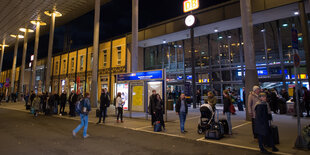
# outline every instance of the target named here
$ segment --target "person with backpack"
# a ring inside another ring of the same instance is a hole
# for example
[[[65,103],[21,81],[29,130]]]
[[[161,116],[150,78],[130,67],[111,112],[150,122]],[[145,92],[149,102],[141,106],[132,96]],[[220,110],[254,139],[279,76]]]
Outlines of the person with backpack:
[[[83,127],[84,127],[83,136],[83,138],[86,138],[90,136],[87,134],[88,122],[88,115],[91,110],[91,107],[89,97],[90,97],[89,93],[85,93],[85,97],[83,100],[79,95],[78,98],[76,106],[76,112],[80,115],[81,123],[72,131],[72,135],[75,137],[77,132]]]
[[[97,124],[100,124],[101,120],[101,116],[103,120],[102,119],[102,123],[105,123],[106,113],[107,113],[107,109],[110,105],[110,98],[107,92],[107,91],[106,87],[104,90],[103,88],[101,93],[100,100],[100,106],[99,121],[98,120]]]
[[[121,94],[119,91],[116,98],[116,107],[118,112],[117,115],[117,121],[115,122],[119,123],[119,117],[121,121],[122,124],[123,122],[123,109],[124,101],[122,101]]]

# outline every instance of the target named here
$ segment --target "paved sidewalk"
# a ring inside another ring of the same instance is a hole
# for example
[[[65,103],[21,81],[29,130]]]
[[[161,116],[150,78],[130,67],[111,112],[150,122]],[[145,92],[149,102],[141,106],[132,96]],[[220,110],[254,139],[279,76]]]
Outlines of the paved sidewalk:
[[[112,126],[124,128],[138,131],[164,135],[188,139],[198,141],[217,144],[222,145],[248,149],[251,150],[259,150],[258,147],[257,141],[254,140],[252,135],[251,122],[245,121],[245,112],[237,111],[237,115],[232,115],[233,135],[231,136],[226,136],[220,140],[206,140],[203,135],[199,135],[197,132],[198,118],[199,120],[200,113],[198,109],[190,109],[187,118],[185,127],[188,132],[189,133],[183,134],[180,133],[178,117],[173,111],[168,111],[168,122],[166,122],[166,132],[154,132],[149,120],[145,120],[145,114],[137,113],[133,113],[134,116],[141,116],[138,118],[132,118],[124,117],[124,123],[116,123],[115,112],[113,107],[111,106],[108,111],[109,118],[107,116],[104,126]],[[289,115],[277,115],[273,115],[274,120],[273,124],[277,125],[279,129],[280,143],[277,147],[281,151],[275,154],[309,154],[309,151],[298,150],[293,148],[297,134],[297,119]],[[27,112],[23,103],[3,103],[0,106],[2,108]],[[95,123],[99,120],[95,116],[95,109],[93,109],[89,116],[89,122]],[[72,117],[66,116],[52,115],[55,117],[75,120],[79,120],[79,117]],[[310,118],[301,118],[302,127],[310,123]],[[219,114],[219,118],[225,118],[224,114]],[[66,111],[68,111],[69,107],[66,107]],[[128,115],[128,112],[125,112],[125,115]],[[221,109],[220,105],[217,109]]]

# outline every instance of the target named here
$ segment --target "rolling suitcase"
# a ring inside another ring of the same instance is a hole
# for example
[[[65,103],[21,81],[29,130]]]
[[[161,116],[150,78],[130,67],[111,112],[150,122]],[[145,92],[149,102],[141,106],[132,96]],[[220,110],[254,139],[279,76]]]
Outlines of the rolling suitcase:
[[[161,125],[160,121],[156,121],[154,125],[154,132],[158,132],[162,131],[161,126]]]
[[[224,130],[224,134],[228,134],[229,133],[229,129],[227,120],[225,119],[221,119],[220,121],[219,119],[219,124],[221,124]]]

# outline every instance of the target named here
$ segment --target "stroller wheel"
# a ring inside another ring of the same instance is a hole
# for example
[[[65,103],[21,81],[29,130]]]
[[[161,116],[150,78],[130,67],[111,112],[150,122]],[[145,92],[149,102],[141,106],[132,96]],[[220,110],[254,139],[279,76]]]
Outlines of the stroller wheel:
[[[200,128],[200,130],[199,128],[197,132],[199,133],[197,134],[202,134],[203,132],[204,131]]]

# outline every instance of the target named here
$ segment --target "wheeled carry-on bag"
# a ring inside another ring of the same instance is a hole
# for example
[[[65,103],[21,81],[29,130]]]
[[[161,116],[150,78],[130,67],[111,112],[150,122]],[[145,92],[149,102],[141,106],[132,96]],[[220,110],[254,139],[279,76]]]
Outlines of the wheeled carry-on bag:
[[[161,126],[162,128],[160,121],[156,121],[154,124],[154,132],[158,132],[162,131]]]
[[[226,119],[222,119],[220,120],[219,121],[219,122],[222,126],[224,130],[224,134],[228,134],[229,133],[229,129],[227,120]]]
[[[220,132],[219,130],[207,130],[206,133],[205,138],[207,139],[211,139],[220,140],[223,136]]]

